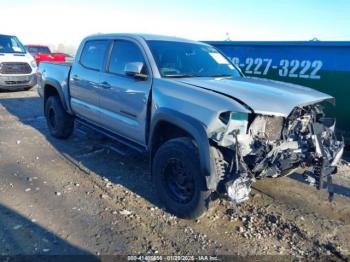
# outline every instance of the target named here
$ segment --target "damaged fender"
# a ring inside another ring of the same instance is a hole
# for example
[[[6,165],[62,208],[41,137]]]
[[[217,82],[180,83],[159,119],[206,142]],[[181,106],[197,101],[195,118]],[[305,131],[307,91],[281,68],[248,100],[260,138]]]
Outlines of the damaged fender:
[[[158,124],[164,121],[172,124],[181,128],[192,136],[197,144],[200,162],[201,171],[205,178],[206,185],[208,190],[215,191],[220,178],[217,177],[217,168],[215,168],[216,163],[212,159],[219,159],[219,157],[213,158],[210,156],[216,152],[211,152],[211,148],[209,143],[208,136],[204,127],[199,121],[187,115],[185,115],[170,109],[162,108],[158,109],[153,118],[150,134],[153,134],[150,141],[150,149],[153,155],[156,149],[152,148],[155,144],[153,141],[155,140],[158,134],[157,131]]]

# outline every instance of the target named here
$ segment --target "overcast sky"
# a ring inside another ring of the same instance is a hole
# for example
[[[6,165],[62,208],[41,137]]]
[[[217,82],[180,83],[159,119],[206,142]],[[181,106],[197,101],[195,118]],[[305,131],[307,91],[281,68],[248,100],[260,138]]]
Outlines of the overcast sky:
[[[131,0],[115,1],[101,0],[70,1],[64,0],[59,1],[9,0],[0,0],[0,33],[17,35],[24,44],[56,44],[61,43],[78,45],[81,39],[87,35],[96,33],[125,32],[135,32],[170,35],[188,38],[196,40],[224,40],[227,32],[232,40],[309,40],[316,37],[322,40],[350,40],[350,0],[219,0],[215,1],[201,0],[197,1],[183,0],[149,0],[143,1]]]

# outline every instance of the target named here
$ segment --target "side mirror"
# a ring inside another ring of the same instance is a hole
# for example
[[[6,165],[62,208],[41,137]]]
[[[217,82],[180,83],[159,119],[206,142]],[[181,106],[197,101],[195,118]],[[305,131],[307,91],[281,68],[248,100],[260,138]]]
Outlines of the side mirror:
[[[144,66],[144,63],[140,62],[130,62],[125,65],[124,71],[126,75],[132,76],[136,78],[146,79],[147,77],[147,75],[141,73]]]

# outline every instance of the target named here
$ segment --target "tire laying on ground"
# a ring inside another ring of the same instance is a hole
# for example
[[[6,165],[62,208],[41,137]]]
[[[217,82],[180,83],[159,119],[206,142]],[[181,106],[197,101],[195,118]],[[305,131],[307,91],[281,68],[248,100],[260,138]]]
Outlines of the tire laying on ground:
[[[57,138],[64,139],[69,137],[72,133],[74,129],[74,117],[68,114],[64,109],[61,103],[59,98],[56,96],[50,96],[47,100],[45,106],[45,113],[48,127],[51,135]]]
[[[154,157],[152,167],[152,173],[155,185],[161,200],[169,211],[180,218],[192,219],[200,217],[208,208],[210,193],[206,188],[205,178],[200,170],[198,150],[191,138],[183,137],[169,140],[160,146]]]

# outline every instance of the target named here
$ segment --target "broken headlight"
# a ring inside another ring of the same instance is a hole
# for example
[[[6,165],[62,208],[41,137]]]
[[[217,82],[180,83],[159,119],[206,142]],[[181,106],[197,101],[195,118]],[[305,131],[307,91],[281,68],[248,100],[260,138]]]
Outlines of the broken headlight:
[[[225,134],[229,134],[233,132],[233,131],[237,131],[239,135],[240,134],[245,134],[247,133],[248,121],[248,114],[244,113],[234,112],[225,112],[220,115],[220,120],[227,125],[226,129]]]
[[[225,128],[221,130],[214,135],[214,140],[216,140],[220,146],[226,147],[233,146],[235,143],[233,133],[237,134],[243,135],[247,134],[248,124],[248,119],[249,115],[245,113],[235,112],[225,112],[220,114],[219,118],[224,125],[225,123]]]

